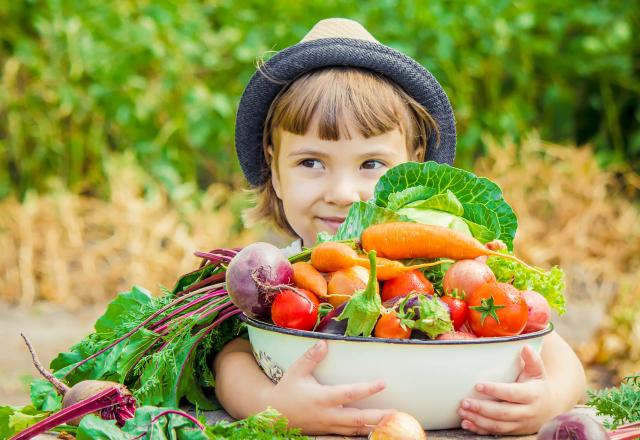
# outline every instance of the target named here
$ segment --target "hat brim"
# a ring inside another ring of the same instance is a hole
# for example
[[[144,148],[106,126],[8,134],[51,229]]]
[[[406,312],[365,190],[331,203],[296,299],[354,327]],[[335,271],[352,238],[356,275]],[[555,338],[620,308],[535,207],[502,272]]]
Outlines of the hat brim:
[[[304,73],[324,67],[337,66],[349,66],[363,68],[377,72],[393,80],[426,109],[438,124],[440,141],[437,146],[435,134],[429,138],[426,159],[452,165],[455,158],[456,146],[456,131],[454,115],[448,98],[441,86],[431,73],[413,59],[387,46],[367,41],[344,38],[331,38],[300,43],[280,51],[265,63],[261,68],[269,77],[260,71],[256,72],[251,79],[240,101],[236,117],[235,144],[238,158],[242,169],[251,186],[259,186],[268,179],[269,174],[263,152],[263,138],[264,122],[272,102],[284,86]]]

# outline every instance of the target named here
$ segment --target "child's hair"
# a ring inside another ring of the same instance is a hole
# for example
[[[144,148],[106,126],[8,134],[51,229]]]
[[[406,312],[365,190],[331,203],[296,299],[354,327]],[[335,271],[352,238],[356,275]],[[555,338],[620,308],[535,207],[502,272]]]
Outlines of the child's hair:
[[[317,136],[324,140],[350,139],[351,135],[344,122],[349,118],[362,136],[366,138],[383,134],[397,128],[406,136],[408,152],[418,155],[418,160],[422,161],[426,153],[427,141],[433,132],[439,144],[439,133],[437,124],[425,108],[392,81],[372,71],[350,67],[329,67],[312,71],[302,75],[281,90],[270,106],[264,126],[263,148],[267,166],[266,172],[270,175],[271,160],[278,160],[281,129],[299,135],[304,135],[310,127],[313,117],[318,113]],[[277,197],[269,177],[262,185],[251,190],[254,206],[242,212],[245,225],[249,227],[260,221],[271,221],[279,231],[297,236],[286,219],[281,200]],[[267,153],[271,147],[273,158]]]

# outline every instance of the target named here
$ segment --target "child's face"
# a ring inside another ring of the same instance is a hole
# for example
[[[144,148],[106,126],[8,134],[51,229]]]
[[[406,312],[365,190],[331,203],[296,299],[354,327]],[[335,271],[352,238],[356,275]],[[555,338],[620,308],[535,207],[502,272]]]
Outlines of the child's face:
[[[285,215],[288,222],[302,240],[304,246],[313,246],[317,233],[323,231],[333,234],[344,220],[352,203],[367,200],[372,197],[377,180],[391,167],[414,159],[407,151],[405,135],[396,129],[375,137],[365,138],[350,124],[348,128],[352,138],[335,141],[322,140],[317,136],[316,123],[312,125],[305,135],[298,135],[282,130],[277,160],[272,162],[272,182],[277,195],[282,201]]]

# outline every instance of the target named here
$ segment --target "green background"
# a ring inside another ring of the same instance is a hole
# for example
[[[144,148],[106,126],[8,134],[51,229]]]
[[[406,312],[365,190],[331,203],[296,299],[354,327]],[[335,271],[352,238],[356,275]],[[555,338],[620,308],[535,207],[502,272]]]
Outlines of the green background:
[[[489,138],[521,140],[536,129],[546,141],[594,145],[603,163],[627,163],[640,170],[640,37],[639,1],[415,1],[383,0],[374,2],[259,0],[181,1],[22,1],[0,3],[0,54],[2,81],[0,85],[0,198],[13,194],[22,197],[28,190],[47,191],[53,175],[74,192],[106,197],[104,159],[113,152],[131,150],[151,174],[173,192],[183,183],[196,183],[202,188],[212,182],[225,182],[234,187],[244,185],[233,151],[234,116],[237,103],[259,57],[296,43],[319,19],[336,16],[358,19],[378,40],[415,58],[438,78],[451,99],[458,123],[458,166],[470,168]]]

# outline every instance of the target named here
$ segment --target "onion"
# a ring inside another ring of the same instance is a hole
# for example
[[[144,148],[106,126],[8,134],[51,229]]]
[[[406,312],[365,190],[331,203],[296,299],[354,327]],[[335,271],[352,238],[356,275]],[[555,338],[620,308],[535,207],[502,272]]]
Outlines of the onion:
[[[372,440],[426,440],[426,434],[419,422],[412,415],[402,412],[395,412],[395,413],[385,416],[376,426],[368,439]]]
[[[271,304],[277,292],[285,288],[293,282],[293,269],[291,264],[278,248],[268,243],[258,242],[250,245],[241,250],[231,261],[226,272],[226,287],[232,302],[248,316],[255,318],[264,319],[269,317]]]
[[[594,419],[588,415],[570,411],[571,412],[564,413],[545,423],[540,430],[537,437],[538,440],[606,440],[610,438],[603,426]]]

